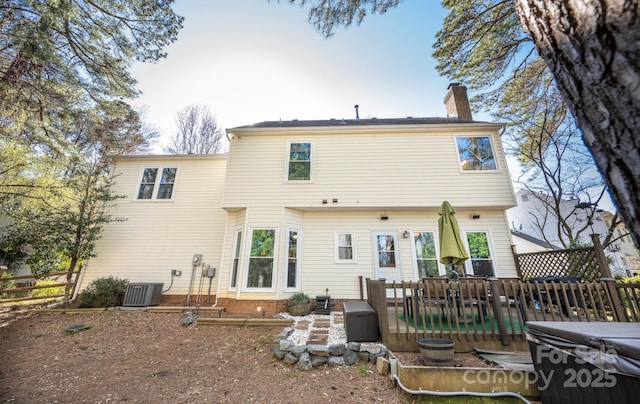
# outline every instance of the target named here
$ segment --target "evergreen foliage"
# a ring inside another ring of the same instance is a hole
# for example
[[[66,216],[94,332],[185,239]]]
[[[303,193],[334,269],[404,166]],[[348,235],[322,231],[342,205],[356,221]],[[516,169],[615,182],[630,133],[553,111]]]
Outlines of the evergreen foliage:
[[[125,279],[121,279],[110,276],[109,277],[99,278],[92,281],[82,293],[80,307],[84,308],[113,307],[122,305],[127,286],[129,281]]]
[[[94,252],[94,245],[104,224],[114,220],[105,211],[119,197],[111,192],[109,155],[137,153],[146,150],[157,134],[143,122],[139,113],[124,101],[137,95],[136,84],[128,69],[134,61],[153,62],[165,56],[163,49],[177,38],[183,20],[171,10],[172,0],[56,1],[7,0],[0,4],[0,212],[9,222],[1,231],[0,246],[4,263],[24,257],[35,274],[67,271],[67,281]]]

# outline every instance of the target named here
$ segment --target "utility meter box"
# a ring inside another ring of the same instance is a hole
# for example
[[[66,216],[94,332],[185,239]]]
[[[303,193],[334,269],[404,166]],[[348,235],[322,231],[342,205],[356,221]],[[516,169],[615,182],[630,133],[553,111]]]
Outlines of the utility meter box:
[[[211,278],[215,277],[216,268],[206,265],[204,269],[202,271],[202,276]]]

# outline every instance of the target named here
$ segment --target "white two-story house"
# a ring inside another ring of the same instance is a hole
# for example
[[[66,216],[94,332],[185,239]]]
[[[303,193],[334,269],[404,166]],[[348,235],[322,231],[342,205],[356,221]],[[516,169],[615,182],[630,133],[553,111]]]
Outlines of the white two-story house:
[[[97,245],[98,256],[89,262],[80,288],[97,278],[110,275],[136,282],[162,282],[167,290],[163,298],[166,302],[197,301],[224,307],[231,312],[252,312],[259,306],[271,312],[281,310],[286,299],[297,290],[313,296],[329,294],[336,301],[361,298],[361,279],[413,280],[446,274],[444,265],[439,262],[438,233],[438,210],[445,199],[452,204],[471,257],[464,265],[468,274],[503,277],[516,277],[509,225],[504,211],[516,205],[500,137],[502,124],[472,121],[464,86],[451,85],[445,98],[448,118],[340,119],[309,121],[270,121],[230,129],[230,148],[227,155],[147,156],[123,156],[114,158],[115,192],[125,196],[110,213],[128,220],[109,223]],[[208,273],[204,276],[202,268],[216,268]]]

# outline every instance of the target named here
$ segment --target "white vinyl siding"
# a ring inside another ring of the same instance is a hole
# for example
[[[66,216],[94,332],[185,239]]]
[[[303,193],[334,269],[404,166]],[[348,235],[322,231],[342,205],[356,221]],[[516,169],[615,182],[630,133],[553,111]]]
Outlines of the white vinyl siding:
[[[226,163],[226,155],[210,155],[206,156],[142,156],[115,158],[113,171],[114,193],[121,195],[131,195],[132,190],[138,190],[142,169],[152,167],[178,167],[179,187],[175,188],[173,203],[142,203],[134,198],[118,199],[110,210],[112,217],[126,220],[107,223],[96,245],[97,256],[90,259],[82,282],[81,289],[96,278],[112,276],[135,282],[160,282],[166,290],[171,283],[171,269],[181,270],[182,275],[174,277],[170,290],[166,294],[187,295],[189,282],[193,268],[191,264],[193,254],[202,254],[204,263],[220,268],[227,212],[214,208],[221,205]],[[217,272],[212,285],[212,295],[215,295],[221,270]],[[196,271],[193,293],[197,292],[200,271]]]
[[[287,172],[288,157],[286,144],[291,137],[290,133],[243,136],[238,140],[232,141],[229,162],[227,184],[223,207],[229,209],[238,209],[249,206],[281,206],[304,209],[321,208],[342,208],[391,207],[404,208],[421,207],[437,209],[445,199],[457,208],[508,208],[515,205],[508,172],[502,169],[484,172],[480,182],[475,175],[466,175],[460,171],[458,153],[455,143],[455,134],[450,132],[392,133],[371,129],[371,133],[351,133],[319,134],[313,137],[312,149],[312,185],[305,181],[297,182],[305,188],[295,186],[295,181],[282,182],[283,173]],[[497,133],[491,133],[494,153],[499,168],[507,166],[502,163],[504,156]],[[255,167],[255,161],[260,162],[258,171]]]
[[[452,128],[442,125],[434,128],[315,128],[272,130],[257,134],[234,133],[228,156],[141,156],[116,158],[114,171],[115,193],[134,196],[118,202],[111,214],[128,220],[108,224],[97,246],[98,257],[91,259],[80,289],[94,279],[111,275],[137,282],[161,282],[169,286],[172,269],[183,271],[166,294],[187,295],[190,276],[195,276],[193,293],[197,293],[200,272],[191,266],[192,254],[202,254],[204,263],[221,268],[213,282],[212,296],[248,300],[286,299],[294,291],[301,290],[313,297],[328,294],[335,299],[359,299],[365,278],[375,278],[379,252],[374,241],[377,234],[394,235],[393,251],[397,272],[401,280],[420,280],[419,266],[433,268],[432,252],[417,255],[414,232],[434,233],[437,244],[438,209],[445,199],[455,207],[462,233],[485,232],[489,235],[491,258],[496,276],[516,276],[511,247],[511,238],[504,211],[515,204],[497,127],[489,125],[467,131],[463,126]],[[482,180],[461,171],[455,136],[487,136],[491,137],[498,170],[481,172]],[[137,203],[143,169],[154,168],[178,168],[170,203]],[[288,181],[291,143],[311,143],[310,180]],[[274,231],[272,248],[265,255],[253,254],[254,229]],[[351,244],[338,242],[337,234],[351,234]],[[290,250],[293,232],[298,233],[294,256]],[[444,266],[437,261],[438,273],[444,273]],[[471,220],[471,213],[480,214],[480,220]],[[397,237],[409,230],[410,238]]]

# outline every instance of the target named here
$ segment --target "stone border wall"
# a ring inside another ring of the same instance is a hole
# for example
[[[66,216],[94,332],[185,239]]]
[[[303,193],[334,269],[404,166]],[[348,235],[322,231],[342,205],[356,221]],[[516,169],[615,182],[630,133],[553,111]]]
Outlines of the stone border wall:
[[[286,327],[274,341],[276,345],[273,349],[273,356],[278,359],[289,365],[295,365],[299,370],[306,371],[323,365],[332,366],[348,366],[356,364],[359,362],[371,362],[375,364],[379,357],[385,357],[387,353],[387,349],[382,345],[375,343],[371,343],[349,342],[345,344],[323,345],[316,344],[296,345],[291,341],[286,338],[294,331],[294,327]]]

